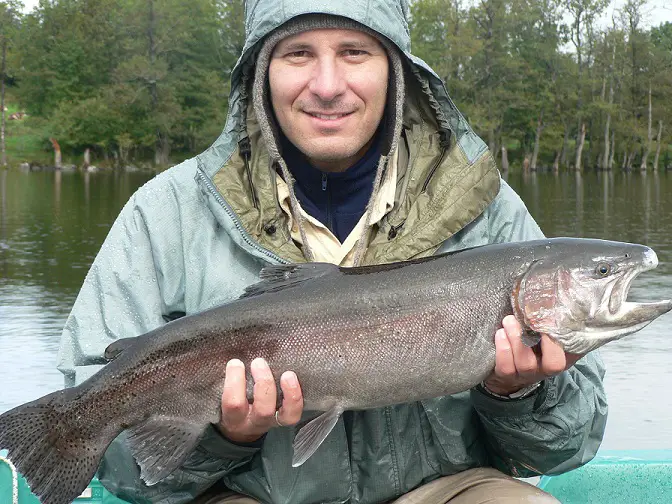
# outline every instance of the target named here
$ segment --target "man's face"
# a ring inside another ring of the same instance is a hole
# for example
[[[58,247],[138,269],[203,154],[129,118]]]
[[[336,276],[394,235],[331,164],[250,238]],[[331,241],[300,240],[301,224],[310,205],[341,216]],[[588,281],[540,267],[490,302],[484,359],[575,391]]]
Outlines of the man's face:
[[[271,59],[269,71],[271,102],[280,127],[289,140],[319,169],[334,172],[347,170],[366,152],[383,116],[387,94],[389,65],[386,51],[376,38],[359,31],[339,29],[320,29],[304,32],[284,39],[276,46]]]

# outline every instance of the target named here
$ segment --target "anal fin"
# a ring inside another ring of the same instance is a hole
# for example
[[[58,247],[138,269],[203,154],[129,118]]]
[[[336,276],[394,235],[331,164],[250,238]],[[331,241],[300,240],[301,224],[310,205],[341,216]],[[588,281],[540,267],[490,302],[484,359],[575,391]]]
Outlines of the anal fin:
[[[207,424],[198,424],[187,421],[185,419],[165,416],[154,416],[129,431],[128,441],[132,452],[141,470],[141,478],[149,486],[154,485],[180,467],[196,446],[200,438],[206,429]]]
[[[292,467],[297,467],[303,464],[306,460],[312,456],[333,429],[342,413],[341,409],[334,407],[309,422],[299,430],[294,440],[293,446],[294,452],[292,462]]]

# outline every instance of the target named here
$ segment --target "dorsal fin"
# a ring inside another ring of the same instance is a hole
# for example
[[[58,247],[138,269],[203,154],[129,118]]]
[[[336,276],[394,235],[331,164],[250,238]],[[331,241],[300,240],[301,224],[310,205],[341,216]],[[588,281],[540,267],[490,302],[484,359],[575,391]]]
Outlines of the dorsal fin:
[[[241,298],[253,297],[261,294],[280,291],[300,285],[314,279],[322,277],[331,274],[336,274],[340,272],[340,267],[329,263],[313,263],[268,266],[262,269],[260,275],[261,281],[247,287]]]
[[[108,362],[113,360],[117,358],[120,354],[133,345],[137,339],[136,337],[131,337],[129,338],[125,338],[119,339],[107,346],[104,353],[104,357]]]

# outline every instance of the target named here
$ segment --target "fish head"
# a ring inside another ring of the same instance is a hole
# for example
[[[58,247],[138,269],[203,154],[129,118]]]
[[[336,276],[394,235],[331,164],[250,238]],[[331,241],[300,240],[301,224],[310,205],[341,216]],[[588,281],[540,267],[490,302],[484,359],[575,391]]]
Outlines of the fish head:
[[[611,341],[616,340],[640,330],[661,315],[672,309],[672,300],[647,303],[639,303],[626,300],[633,281],[640,273],[656,268],[658,261],[656,253],[650,248],[643,245],[600,240],[566,239],[559,241],[550,241],[536,250],[530,266],[517,280],[512,295],[514,314],[527,330],[547,334],[562,346],[567,353],[585,354]]]

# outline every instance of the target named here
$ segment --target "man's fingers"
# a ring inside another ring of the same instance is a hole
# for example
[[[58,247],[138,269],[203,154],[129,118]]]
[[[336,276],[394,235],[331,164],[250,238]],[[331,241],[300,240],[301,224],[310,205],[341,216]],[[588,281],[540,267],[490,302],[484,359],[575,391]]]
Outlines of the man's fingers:
[[[518,374],[523,377],[535,374],[538,370],[538,363],[536,355],[533,350],[522,342],[522,328],[518,321],[512,316],[506,316],[503,321],[503,326],[510,343],[515,367]]]
[[[495,337],[496,357],[495,375],[502,378],[515,376],[516,370],[509,340],[504,329],[500,329],[496,331]]]
[[[269,420],[274,418],[276,409],[276,401],[277,395],[274,377],[266,361],[260,358],[252,360],[251,367],[251,373],[254,380],[254,399],[250,419],[251,423],[255,425],[270,425]]]
[[[295,372],[287,371],[281,377],[280,384],[283,394],[283,401],[282,406],[278,412],[278,420],[284,426],[294,425],[300,421],[303,409],[303,399],[301,389],[297,378]]]
[[[542,335],[541,344],[542,351],[541,366],[541,372],[547,376],[554,376],[564,371],[567,365],[567,361],[565,353],[561,346],[546,335]]]
[[[246,395],[246,388],[245,367],[241,360],[233,359],[227,363],[222,399],[222,415],[224,423],[229,423],[236,424],[241,422],[247,417],[249,405]]]

